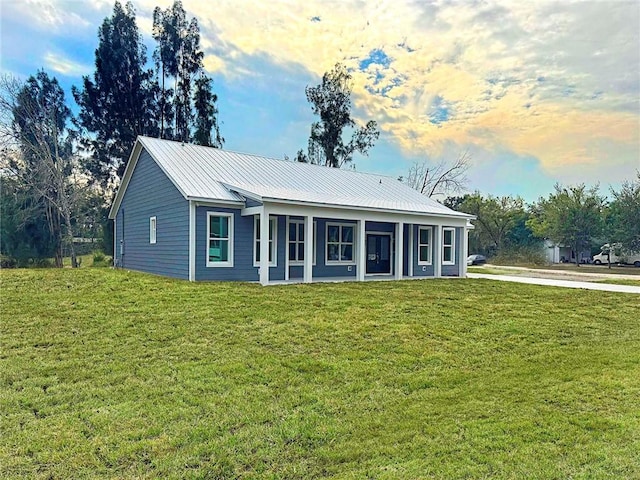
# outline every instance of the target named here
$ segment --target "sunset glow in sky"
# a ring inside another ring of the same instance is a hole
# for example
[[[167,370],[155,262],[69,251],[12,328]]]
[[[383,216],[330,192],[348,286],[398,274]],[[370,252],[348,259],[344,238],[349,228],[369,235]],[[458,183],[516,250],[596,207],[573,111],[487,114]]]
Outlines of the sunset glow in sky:
[[[226,149],[282,158],[306,147],[310,124],[314,119],[304,93],[305,86],[319,83],[321,75],[337,62],[344,62],[354,76],[354,112],[358,121],[377,120],[382,135],[368,157],[355,157],[356,170],[404,176],[413,162],[454,157],[468,149],[473,161],[468,189],[495,195],[520,195],[530,202],[551,192],[554,184],[600,183],[603,191],[633,177],[640,166],[640,1],[533,2],[353,1],[183,1],[186,11],[199,19],[206,69],[214,79]],[[92,74],[98,26],[112,12],[113,2],[100,0],[1,0],[1,71],[24,78],[42,68],[59,79],[71,102],[70,85],[80,85],[82,75]],[[149,60],[155,45],[151,38],[151,16],[154,6],[167,7],[171,2],[163,0],[135,0],[138,24],[147,44]]]

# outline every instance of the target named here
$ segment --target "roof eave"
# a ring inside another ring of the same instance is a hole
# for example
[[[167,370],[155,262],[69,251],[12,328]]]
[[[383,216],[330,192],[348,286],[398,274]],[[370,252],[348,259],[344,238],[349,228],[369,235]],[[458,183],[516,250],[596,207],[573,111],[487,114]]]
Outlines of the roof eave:
[[[312,202],[295,200],[291,200],[273,197],[262,197],[262,202],[281,203],[292,205],[302,205],[311,207],[326,208],[333,208],[346,210],[369,211],[400,214],[409,214],[419,216],[424,216],[426,215],[441,218],[451,218],[451,217],[470,220],[477,218],[471,215],[459,212],[452,211],[454,214],[422,212],[411,210],[393,209],[389,209],[373,207],[366,207],[346,205],[331,203]]]
[[[117,213],[125,193],[127,187],[140,155],[143,146],[139,138],[137,138],[131,153],[121,182],[118,188],[116,195],[109,212],[108,218],[112,220],[116,218]]]

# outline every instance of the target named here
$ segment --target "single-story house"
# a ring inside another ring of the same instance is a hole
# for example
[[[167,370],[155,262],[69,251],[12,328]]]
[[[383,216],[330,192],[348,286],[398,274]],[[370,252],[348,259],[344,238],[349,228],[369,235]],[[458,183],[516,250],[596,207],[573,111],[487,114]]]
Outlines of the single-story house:
[[[228,280],[258,281],[262,284],[330,280],[400,279],[417,277],[466,276],[467,239],[471,216],[454,211],[422,195],[396,179],[385,176],[288,161],[146,137],[138,137],[109,215],[114,222],[114,264],[118,267],[196,281]]]
[[[570,247],[565,245],[553,243],[551,240],[545,239],[543,243],[544,246],[546,259],[548,263],[575,263],[576,259],[576,252]],[[578,263],[589,263],[591,259],[591,251],[586,249],[578,253]]]

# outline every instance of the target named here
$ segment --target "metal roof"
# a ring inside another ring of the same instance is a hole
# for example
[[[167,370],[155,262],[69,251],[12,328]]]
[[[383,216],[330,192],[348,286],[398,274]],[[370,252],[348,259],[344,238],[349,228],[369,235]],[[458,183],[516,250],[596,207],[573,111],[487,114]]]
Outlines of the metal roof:
[[[346,207],[369,208],[393,211],[464,217],[470,218],[471,216],[454,211],[423,195],[391,177],[270,158],[142,136],[137,139],[187,199],[194,199],[218,201],[240,201],[244,200],[236,191],[262,201],[288,201]]]

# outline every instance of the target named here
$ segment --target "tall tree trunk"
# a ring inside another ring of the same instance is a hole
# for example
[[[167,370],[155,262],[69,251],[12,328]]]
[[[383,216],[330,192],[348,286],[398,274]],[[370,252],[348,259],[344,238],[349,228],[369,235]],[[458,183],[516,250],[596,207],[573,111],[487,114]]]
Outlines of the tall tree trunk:
[[[67,202],[63,200],[64,220],[65,220],[66,234],[65,236],[69,245],[69,249],[71,260],[71,264],[72,268],[78,268],[78,263],[73,242],[73,232],[71,222],[71,215],[69,206]]]

